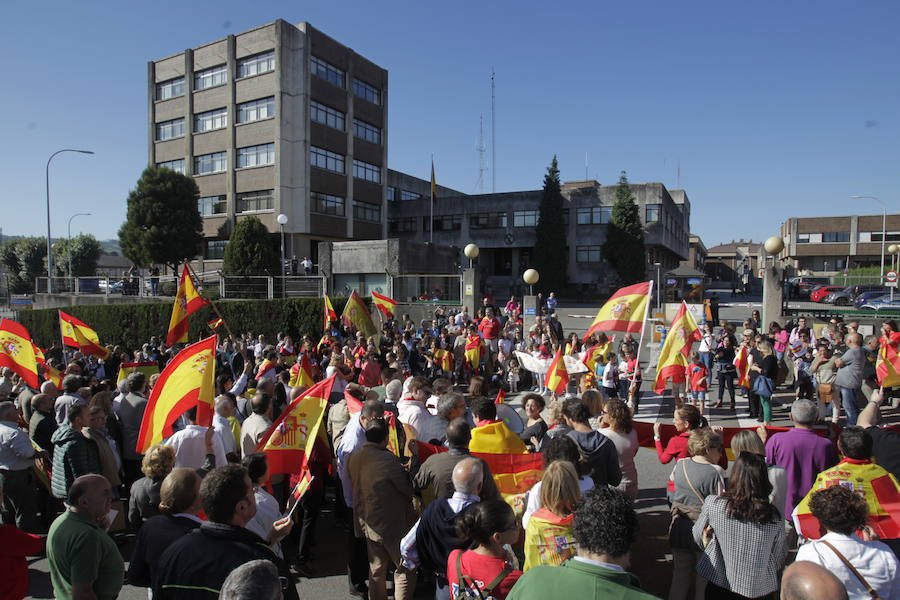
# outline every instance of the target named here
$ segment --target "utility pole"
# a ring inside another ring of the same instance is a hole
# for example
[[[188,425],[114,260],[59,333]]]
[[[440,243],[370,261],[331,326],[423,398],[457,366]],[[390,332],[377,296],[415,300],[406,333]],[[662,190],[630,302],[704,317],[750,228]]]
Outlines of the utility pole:
[[[492,138],[492,193],[496,193],[496,126],[495,103],[495,74],[492,67],[491,84],[491,102]]]

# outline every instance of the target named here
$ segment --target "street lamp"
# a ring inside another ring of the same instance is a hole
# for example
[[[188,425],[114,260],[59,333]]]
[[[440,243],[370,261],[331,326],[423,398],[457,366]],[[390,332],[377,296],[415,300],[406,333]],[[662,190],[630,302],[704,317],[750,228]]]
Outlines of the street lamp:
[[[281,239],[281,268],[282,276],[286,275],[285,274],[285,246],[284,229],[285,225],[288,221],[288,216],[282,213],[277,216],[276,220],[280,227]],[[284,298],[284,285],[282,282],[283,294]]]
[[[891,269],[894,270],[896,269],[895,261],[896,255],[900,250],[900,246],[895,244],[891,244],[887,249],[888,252],[891,256]]]
[[[881,252],[880,271],[879,276],[883,278],[884,274],[885,252],[886,222],[886,205],[878,197],[862,195],[854,195],[849,197],[852,199],[871,199],[876,201],[882,206],[883,214],[881,244]]]
[[[480,250],[478,246],[473,243],[471,243],[465,246],[464,251],[465,256],[470,259],[470,264],[469,268],[473,268],[473,260],[479,256]]]
[[[69,218],[67,226],[67,233],[68,275],[70,279],[73,275],[72,262],[71,235],[71,223],[74,218],[80,216],[92,216],[92,213],[76,213]],[[74,284],[73,289],[74,291]]]
[[[539,281],[539,272],[532,268],[526,270],[523,274],[523,281],[529,285],[529,295],[533,297],[533,285]]]
[[[53,158],[60,153],[69,152],[75,152],[85,154],[94,154],[94,152],[85,150],[75,149],[62,149],[51,154],[47,161],[45,170],[46,182],[46,197],[47,219],[47,271],[48,277],[47,294],[52,293],[52,259],[51,236],[50,211],[49,171],[50,164]]]
[[[661,282],[661,263],[657,262],[653,264],[656,268],[657,274],[657,287],[657,313],[661,310],[661,297],[662,293]]]

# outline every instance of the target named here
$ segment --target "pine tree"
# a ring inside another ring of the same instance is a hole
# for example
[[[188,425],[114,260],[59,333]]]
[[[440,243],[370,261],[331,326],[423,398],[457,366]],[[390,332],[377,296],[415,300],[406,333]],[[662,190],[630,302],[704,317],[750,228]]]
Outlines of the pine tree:
[[[279,260],[274,237],[257,217],[251,216],[240,220],[234,228],[229,241],[225,247],[223,266],[223,271],[226,275],[241,276],[274,276],[279,274],[278,264]]]
[[[608,226],[606,240],[603,246],[603,254],[605,259],[615,271],[625,286],[646,280],[646,258],[643,228],[640,218],[638,207],[631,192],[626,173],[622,170],[615,195],[616,201],[613,207],[611,220]]]
[[[539,218],[536,230],[536,238],[532,261],[540,276],[538,288],[546,294],[552,291],[559,294],[565,286],[567,277],[566,230],[563,220],[564,200],[560,190],[560,182],[557,158],[555,154],[545,176],[539,210]]]

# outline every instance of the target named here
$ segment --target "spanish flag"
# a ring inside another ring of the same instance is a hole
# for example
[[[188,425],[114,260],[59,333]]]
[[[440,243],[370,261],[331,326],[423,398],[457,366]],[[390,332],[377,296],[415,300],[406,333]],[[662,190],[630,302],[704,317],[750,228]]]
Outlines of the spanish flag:
[[[569,380],[569,376],[563,358],[564,355],[561,348],[558,350],[549,367],[546,376],[546,387],[554,393],[560,395],[564,393]]]
[[[352,325],[359,331],[363,332],[366,337],[377,334],[377,330],[373,322],[370,314],[365,304],[354,289],[342,313],[342,319],[345,325]]]
[[[879,349],[876,362],[876,375],[879,385],[883,387],[895,387],[900,386],[900,355],[894,347],[888,344],[882,343]]]
[[[749,388],[749,351],[746,345],[741,345],[736,351],[733,363],[736,368],[737,374],[737,380],[734,384],[740,387]]]
[[[812,494],[817,491],[835,485],[845,486],[863,497],[868,505],[868,523],[881,539],[895,539],[900,537],[900,486],[892,474],[871,461],[846,458],[834,467],[819,473],[811,489],[795,508],[792,516],[797,530],[807,539],[818,539],[821,535],[820,523],[811,513],[809,505]]]
[[[212,330],[216,330],[224,323],[224,319],[220,317],[215,318],[210,320],[206,323]]]
[[[135,451],[142,454],[151,446],[172,435],[172,425],[182,414],[193,406],[197,406],[197,425],[207,426],[211,425],[214,409],[213,401],[214,395],[216,336],[213,335],[184,349],[165,367],[152,391],[145,410]]]
[[[18,322],[5,318],[0,318],[0,367],[7,367],[24,379],[25,383],[33,389],[37,389],[39,385],[38,378],[37,360],[35,354],[35,346],[28,331]]]
[[[328,295],[324,295],[324,318],[323,331],[328,332],[330,323],[337,320],[338,318]]]
[[[476,334],[474,335],[468,335],[464,350],[464,355],[466,360],[473,370],[477,370],[480,364],[482,341],[481,337]]]
[[[44,379],[53,383],[58,388],[60,388],[62,383],[62,372],[47,364],[44,351],[34,343],[35,357],[39,372],[43,372]]]
[[[207,305],[208,301],[201,297],[185,263],[178,286],[166,339],[167,346],[172,346],[178,343],[187,342],[189,326],[188,316]]]
[[[110,353],[105,347],[100,344],[98,335],[93,329],[75,317],[68,314],[60,310],[58,311],[59,321],[63,342],[66,346],[78,348],[82,352],[104,359],[108,358]]]
[[[305,351],[296,363],[291,367],[290,372],[291,377],[289,383],[290,387],[299,387],[301,386],[309,388],[313,386],[314,382],[312,374],[312,368],[307,354]]]
[[[495,404],[501,404],[505,403],[506,394],[505,390],[501,388],[498,392],[498,393],[495,399]]]
[[[291,402],[265,434],[258,445],[257,450],[267,455],[269,469],[271,473],[299,473],[305,468],[311,457],[322,423],[335,377],[333,376],[310,388]]]
[[[121,383],[124,380],[133,372],[139,372],[144,374],[148,379],[153,375],[160,373],[158,363],[154,362],[129,362],[120,364],[117,379],[117,384]]]
[[[671,377],[680,374],[683,379],[687,367],[689,363],[688,359],[693,342],[700,340],[701,336],[698,326],[692,314],[687,309],[687,304],[683,301],[673,320],[660,353],[657,369],[655,392],[661,394],[665,389],[667,381]]]
[[[608,331],[617,331],[641,334],[643,327],[648,305],[652,282],[645,282],[621,288],[616,291],[601,308],[585,335],[585,339],[593,334]]]
[[[451,373],[453,370],[453,354],[448,350],[438,349],[433,351],[433,360],[436,366],[446,373]]]
[[[397,304],[397,301],[372,291],[371,296],[374,304],[382,313],[386,319],[394,319],[394,309]]]

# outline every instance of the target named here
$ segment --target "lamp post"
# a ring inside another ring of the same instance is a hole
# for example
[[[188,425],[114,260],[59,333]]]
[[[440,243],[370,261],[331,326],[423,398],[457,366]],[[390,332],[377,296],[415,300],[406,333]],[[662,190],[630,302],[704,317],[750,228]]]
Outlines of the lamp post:
[[[657,287],[657,304],[656,308],[658,313],[660,311],[661,307],[662,290],[661,285],[661,263],[657,262],[654,265],[656,269],[657,275],[656,279]]]
[[[280,227],[280,233],[281,237],[280,244],[281,264],[280,270],[283,278],[285,275],[285,244],[284,229],[285,225],[288,221],[288,216],[282,213],[277,216],[276,220]],[[285,282],[282,278],[282,298],[285,297]]]
[[[76,213],[69,218],[67,226],[67,243],[68,265],[68,277],[73,278],[72,260],[71,237],[71,223],[74,218],[80,216],[92,216],[92,213]],[[73,284],[73,291],[75,287]]]
[[[47,161],[45,170],[47,221],[47,272],[48,276],[47,293],[52,293],[52,259],[51,236],[50,213],[49,169],[52,159],[58,154],[66,152],[75,152],[85,154],[94,154],[94,152],[85,150],[75,149],[62,149],[51,154]]]
[[[473,243],[471,243],[465,246],[464,251],[465,256],[470,260],[469,268],[473,268],[473,260],[479,256],[480,250],[478,246]]]
[[[762,318],[764,323],[770,323],[780,317],[783,310],[784,292],[782,281],[782,271],[776,259],[777,255],[784,250],[784,241],[781,237],[773,236],[766,240],[763,247],[767,255],[773,258],[773,262],[770,267],[767,260],[764,270],[763,285]]]
[[[523,274],[523,281],[529,285],[529,295],[533,295],[533,285],[539,281],[539,272],[534,269],[527,269]]]
[[[473,266],[473,260],[479,256],[480,250],[478,246],[472,242],[464,246],[463,253],[469,260],[469,267],[463,270],[462,287],[462,304],[468,310],[470,315],[474,315],[475,311],[477,307],[475,299],[480,289],[480,284],[478,271]]]
[[[882,206],[883,212],[881,246],[881,250],[880,271],[879,275],[882,279],[884,275],[885,253],[886,221],[886,205],[878,197],[863,195],[854,195],[849,197],[852,199],[871,199],[876,201]]]

